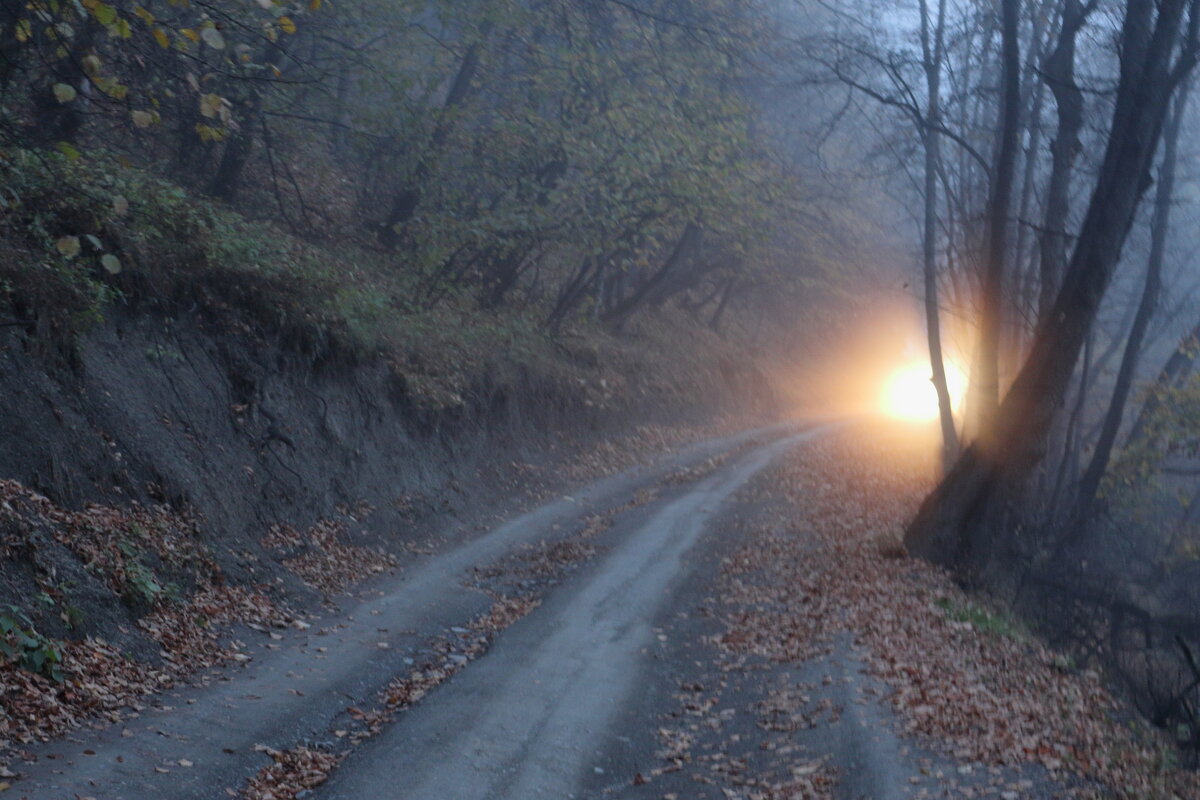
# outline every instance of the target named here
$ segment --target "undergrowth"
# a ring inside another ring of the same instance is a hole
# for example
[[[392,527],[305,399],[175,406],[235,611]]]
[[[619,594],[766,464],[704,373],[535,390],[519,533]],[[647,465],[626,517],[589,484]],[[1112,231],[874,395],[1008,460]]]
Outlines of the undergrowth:
[[[1019,620],[1012,616],[994,612],[983,606],[971,601],[958,602],[948,598],[940,598],[935,603],[951,619],[957,622],[969,624],[978,631],[991,635],[1009,638],[1020,641],[1029,639],[1029,633]]]
[[[660,310],[661,319],[636,320],[619,339],[583,322],[555,337],[545,331],[545,310],[534,301],[486,311],[470,293],[450,293],[429,307],[415,301],[423,277],[402,255],[368,247],[349,234],[335,243],[306,241],[270,223],[258,221],[117,158],[98,153],[72,160],[61,153],[15,149],[0,154],[0,325],[23,326],[41,342],[71,353],[82,336],[114,310],[151,307],[167,317],[200,307],[210,318],[239,320],[237,330],[305,342],[296,348],[316,359],[382,357],[401,378],[410,397],[425,410],[455,408],[490,399],[475,396],[482,386],[549,385],[583,405],[603,406],[625,393],[656,391],[691,393],[712,377],[714,356],[727,349],[720,337],[698,327],[682,338],[671,309]],[[633,388],[622,376],[638,376]]]

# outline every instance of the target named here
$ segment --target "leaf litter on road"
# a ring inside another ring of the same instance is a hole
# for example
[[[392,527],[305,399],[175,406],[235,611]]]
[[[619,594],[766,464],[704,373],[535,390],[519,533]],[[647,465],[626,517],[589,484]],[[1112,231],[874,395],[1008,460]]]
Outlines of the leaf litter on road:
[[[715,642],[727,655],[796,665],[828,653],[847,632],[871,675],[887,686],[885,701],[900,716],[902,730],[920,744],[958,760],[961,765],[944,783],[955,796],[1025,797],[1050,790],[1083,797],[1200,798],[1200,777],[1172,766],[1168,744],[1140,723],[1095,671],[1063,671],[1064,658],[998,611],[983,613],[994,624],[973,624],[961,609],[987,609],[987,601],[967,596],[944,570],[903,555],[898,543],[904,524],[931,483],[932,459],[902,437],[867,429],[827,437],[786,457],[772,475],[768,496],[786,499],[787,519],[754,526],[745,542],[725,561],[722,580],[725,629]],[[766,705],[775,724],[808,724],[802,693],[792,697],[773,694]],[[1012,777],[1013,770],[1022,775],[1035,764],[1034,780]]]

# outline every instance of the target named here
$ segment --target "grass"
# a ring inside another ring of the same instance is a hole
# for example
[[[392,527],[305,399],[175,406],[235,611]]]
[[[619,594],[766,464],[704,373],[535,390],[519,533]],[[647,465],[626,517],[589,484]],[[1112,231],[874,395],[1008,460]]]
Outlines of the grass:
[[[1030,638],[1028,630],[1013,616],[995,613],[981,605],[968,600],[960,602],[943,596],[934,603],[951,619],[957,622],[970,624],[975,629],[990,635],[1024,641]]]

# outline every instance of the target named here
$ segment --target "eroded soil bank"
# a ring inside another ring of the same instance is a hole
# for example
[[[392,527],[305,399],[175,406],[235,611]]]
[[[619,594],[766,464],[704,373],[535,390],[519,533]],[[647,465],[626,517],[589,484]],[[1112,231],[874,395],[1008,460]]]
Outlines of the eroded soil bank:
[[[648,374],[641,365],[605,364],[563,345],[562,363],[537,374],[502,363],[477,372],[470,391],[451,406],[431,407],[388,360],[314,349],[311,342],[268,330],[235,312],[197,309],[171,318],[115,311],[63,354],[18,327],[0,329],[0,599],[12,654],[2,669],[4,715],[0,744],[10,756],[25,745],[59,734],[96,715],[115,717],[142,694],[171,685],[198,668],[239,658],[240,648],[228,625],[239,622],[265,629],[303,625],[304,611],[365,577],[402,567],[405,560],[470,538],[529,504],[689,440],[772,413],[755,370],[726,362],[701,375]],[[738,422],[715,420],[736,410]]]

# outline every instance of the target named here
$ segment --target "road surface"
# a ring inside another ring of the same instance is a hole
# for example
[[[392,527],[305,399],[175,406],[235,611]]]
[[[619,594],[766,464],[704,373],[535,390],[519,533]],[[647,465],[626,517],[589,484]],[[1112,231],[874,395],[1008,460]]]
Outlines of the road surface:
[[[826,430],[777,426],[692,445],[655,465],[621,473],[527,513],[458,548],[418,563],[305,630],[292,632],[279,642],[264,641],[247,667],[223,671],[206,685],[173,692],[127,724],[78,732],[66,740],[36,749],[37,763],[21,766],[13,795],[31,800],[168,798],[209,800],[236,792],[267,760],[261,745],[279,749],[330,742],[350,706],[371,707],[379,690],[393,677],[410,671],[411,657],[434,635],[465,623],[490,607],[488,596],[463,587],[473,568],[491,564],[529,544],[563,535],[596,514],[617,510],[603,552],[551,591],[541,607],[500,635],[492,649],[352,753],[313,798],[520,798],[581,796],[596,774],[595,756],[620,733],[612,729],[622,707],[638,705],[655,613],[684,587],[694,555],[712,532],[708,522],[737,490],[781,453]],[[728,454],[719,467],[689,484],[664,486],[659,500],[640,506],[632,500],[680,471]]]

